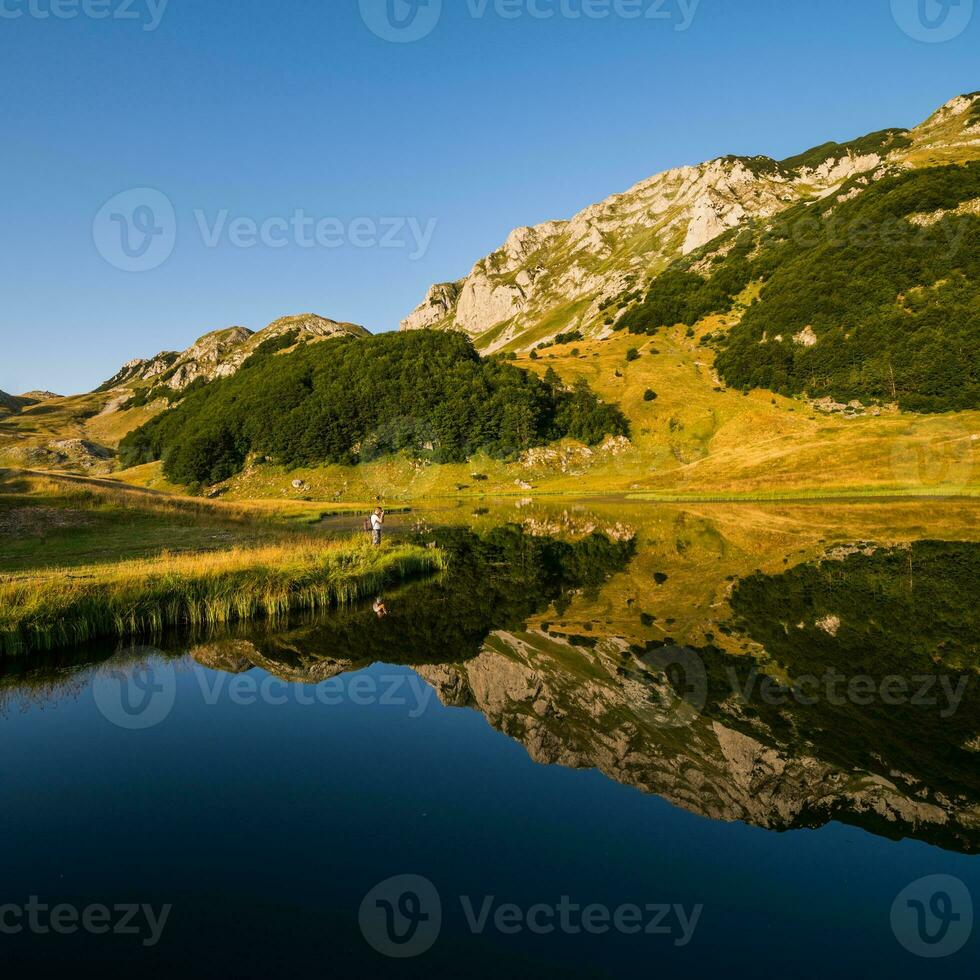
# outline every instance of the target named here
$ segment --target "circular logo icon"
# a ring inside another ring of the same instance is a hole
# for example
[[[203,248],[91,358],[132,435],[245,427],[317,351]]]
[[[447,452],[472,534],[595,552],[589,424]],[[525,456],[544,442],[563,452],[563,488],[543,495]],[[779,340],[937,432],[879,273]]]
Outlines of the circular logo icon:
[[[96,216],[93,225],[93,240],[100,255],[112,266],[125,272],[145,272],[159,267],[170,258],[176,243],[176,215],[172,202],[162,192],[149,188],[136,188],[117,195],[105,203]]]
[[[891,910],[891,923],[894,934],[904,948],[918,957],[935,959],[954,955],[964,947],[972,934],[974,913],[971,894],[962,880],[948,875],[932,875],[912,883],[897,896]]]
[[[432,881],[417,875],[400,875],[386,880],[377,885],[363,899],[359,912],[359,925],[364,938],[373,949],[387,957],[401,959],[417,957],[428,951],[437,940],[441,929],[442,911],[440,896]]]
[[[411,43],[422,39],[430,34],[436,27],[441,17],[443,0],[359,0],[362,19],[366,25],[375,35],[384,40],[397,43]]]
[[[702,657],[695,651],[687,647],[667,646],[645,653],[641,658],[642,663],[653,673],[660,676],[661,681],[655,689],[656,700],[654,706],[656,721],[661,727],[672,728],[687,727],[701,715],[707,702],[708,680],[706,668]]]
[[[152,657],[143,662],[123,667],[111,667],[97,676],[93,687],[94,699],[99,710],[108,721],[120,728],[128,730],[145,730],[160,724],[169,716],[176,700],[176,673],[171,663]]]
[[[960,36],[968,27],[973,17],[975,0],[891,0],[892,13],[896,22],[905,33],[915,40],[926,43],[940,43],[952,40]]]
[[[894,476],[898,482],[941,491],[955,492],[969,485],[974,468],[974,455],[980,448],[978,434],[955,422],[946,422],[941,430],[931,431],[933,420],[914,423],[909,434],[895,437],[891,453],[891,463]]]

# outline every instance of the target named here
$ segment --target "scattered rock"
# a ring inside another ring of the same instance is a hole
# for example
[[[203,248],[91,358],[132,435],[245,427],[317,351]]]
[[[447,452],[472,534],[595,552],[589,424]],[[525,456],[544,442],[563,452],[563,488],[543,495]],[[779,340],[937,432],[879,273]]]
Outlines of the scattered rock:
[[[816,621],[815,626],[829,635],[833,637],[837,636],[842,625],[840,617],[833,615],[828,615]]]

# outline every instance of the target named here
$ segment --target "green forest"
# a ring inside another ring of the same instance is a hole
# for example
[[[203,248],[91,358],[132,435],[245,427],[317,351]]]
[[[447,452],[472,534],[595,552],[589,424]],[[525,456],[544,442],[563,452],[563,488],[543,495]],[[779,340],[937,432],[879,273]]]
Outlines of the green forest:
[[[342,338],[301,346],[288,353],[277,353],[275,346],[255,352],[235,375],[190,392],[181,402],[126,437],[120,448],[120,457],[127,467],[162,458],[166,476],[176,483],[197,487],[217,483],[241,471],[249,454],[258,453],[290,468],[328,463],[355,464],[405,450],[438,462],[461,462],[481,451],[496,458],[511,458],[530,447],[566,437],[597,445],[607,435],[628,435],[628,422],[617,407],[602,403],[584,383],[568,390],[552,375],[545,381],[498,358],[481,358],[463,334],[418,330],[356,339]]]
[[[865,178],[854,178],[834,198],[796,206],[773,220],[730,233],[672,267],[654,281],[646,297],[626,313],[618,325],[635,333],[650,333],[677,323],[693,326],[703,317],[732,309],[737,295],[752,282],[763,283],[760,295],[728,333],[714,336],[720,375],[738,389],[768,388],[783,394],[897,404],[903,409],[927,413],[980,407],[980,216],[955,212],[959,205],[980,199],[980,162],[891,175],[864,189]],[[795,339],[809,327],[818,341],[810,347]]]

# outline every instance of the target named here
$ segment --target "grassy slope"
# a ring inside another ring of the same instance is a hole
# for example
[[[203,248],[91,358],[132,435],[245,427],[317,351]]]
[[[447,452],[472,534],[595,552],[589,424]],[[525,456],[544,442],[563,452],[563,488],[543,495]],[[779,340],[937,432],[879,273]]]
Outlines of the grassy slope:
[[[566,382],[583,376],[604,399],[619,403],[632,423],[634,448],[618,456],[602,449],[584,461],[566,444],[571,462],[563,466],[560,450],[549,454],[535,467],[478,458],[465,465],[429,466],[400,457],[355,468],[325,467],[287,473],[278,467],[258,466],[228,482],[231,499],[288,498],[303,495],[326,501],[422,500],[439,495],[529,494],[518,482],[532,485],[535,492],[568,494],[647,493],[664,498],[755,498],[863,494],[971,494],[980,492],[976,434],[980,434],[980,412],[925,416],[898,413],[849,419],[815,412],[804,402],[757,391],[747,396],[720,388],[713,372],[713,352],[698,345],[699,337],[724,325],[724,318],[709,318],[689,338],[684,328],[667,329],[651,339],[623,336],[549,349],[535,362],[522,355],[519,365],[542,373],[552,366]],[[635,345],[642,353],[640,359],[627,364],[626,351]],[[148,484],[159,476],[158,468],[148,468],[141,477]],[[291,480],[304,479],[309,489],[293,491]],[[648,388],[659,395],[653,402],[643,400]]]
[[[109,479],[0,470],[0,573],[52,567],[61,568],[151,557],[165,550],[173,554],[237,547],[262,546],[320,523],[326,517],[364,509],[343,504],[326,508],[320,504],[302,501],[223,502],[145,491]]]
[[[340,508],[378,499],[419,501],[433,495],[507,493],[528,494],[518,483],[529,483],[538,492],[563,493],[643,492],[665,497],[757,497],[862,493],[970,494],[980,491],[976,435],[980,433],[980,412],[927,416],[897,414],[849,419],[813,412],[805,403],[757,391],[748,396],[718,388],[711,351],[697,345],[700,336],[725,325],[724,317],[705,320],[691,338],[682,327],[663,331],[651,339],[617,335],[607,341],[591,341],[547,349],[536,362],[522,354],[519,365],[542,373],[552,366],[567,383],[583,376],[604,399],[619,403],[632,422],[634,450],[618,456],[599,451],[592,460],[564,467],[558,457],[533,468],[482,458],[463,465],[433,466],[398,457],[355,468],[326,467],[287,472],[278,467],[260,466],[230,480],[227,486],[230,499],[316,500]],[[115,426],[114,433],[98,432],[102,442],[115,443],[129,425],[146,420],[124,418],[125,413],[78,422],[79,409],[98,395],[52,402],[47,414],[25,413],[0,425],[0,463],[13,426],[21,434],[43,432],[45,439],[74,437],[95,438],[95,428]],[[124,483],[170,492],[179,490],[163,480],[158,463],[115,474]],[[636,345],[643,356],[627,364],[626,351]],[[643,401],[647,388],[658,393],[656,402]],[[303,490],[291,488],[295,479],[306,481]],[[474,481],[473,474],[487,475],[487,481]]]
[[[43,465],[48,462],[43,455],[28,455],[50,449],[53,441],[82,440],[113,450],[128,432],[153,418],[162,409],[148,407],[126,411],[102,413],[116,395],[95,392],[88,394],[55,399],[25,409],[18,414],[0,418],[0,466],[22,467]],[[74,469],[100,473],[111,472],[113,461],[89,460],[87,467],[79,457],[69,461]]]

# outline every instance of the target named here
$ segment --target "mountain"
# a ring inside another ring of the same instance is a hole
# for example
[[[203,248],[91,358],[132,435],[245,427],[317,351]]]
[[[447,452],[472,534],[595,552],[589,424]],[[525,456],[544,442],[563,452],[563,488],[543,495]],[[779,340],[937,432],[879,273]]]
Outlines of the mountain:
[[[98,390],[105,391],[148,381],[154,387],[166,386],[172,391],[181,392],[200,379],[208,381],[233,375],[245,360],[262,345],[280,342],[283,349],[304,340],[311,342],[337,336],[367,337],[370,333],[361,326],[333,321],[313,314],[303,314],[280,318],[257,333],[239,326],[211,332],[198,339],[191,347],[182,352],[163,352],[149,359],[130,360]]]
[[[0,413],[15,413],[20,411],[27,402],[24,398],[17,397],[0,390]]]
[[[291,468],[330,464],[350,465],[397,454],[403,450],[428,463],[463,462],[480,452],[499,460],[567,436],[594,446],[608,436],[626,436],[629,422],[615,407],[600,403],[585,384],[569,390],[555,378],[542,379],[499,359],[480,359],[468,339],[456,334],[427,331],[408,334],[390,333],[298,347],[279,356],[274,346],[260,345],[235,376],[218,379],[198,390],[186,389],[180,404],[125,436],[120,446],[121,460],[128,466],[163,460],[163,473],[174,483],[199,487],[217,484],[243,471],[250,455]]]
[[[844,190],[855,197],[885,178],[928,167],[951,167],[980,158],[980,92],[953,99],[913,130],[887,129],[848,143],[826,143],[782,162],[766,157],[726,157],[660,174],[585,210],[571,219],[515,229],[500,249],[476,263],[467,278],[432,286],[422,304],[402,322],[402,329],[454,329],[467,333],[480,351],[527,350],[562,333],[580,332],[589,337],[607,338],[630,306],[642,299],[652,283],[667,269],[733,230],[768,223],[791,208],[826,200]]]
[[[257,333],[240,326],[208,333],[183,352],[163,352],[151,358],[131,360],[94,392],[61,398],[49,392],[34,392],[21,398],[0,394],[0,417],[5,421],[0,431],[0,463],[13,466],[108,473],[115,468],[115,448],[122,438],[195,390],[217,379],[231,377],[255,353],[284,351],[304,343],[313,344],[335,337],[370,337],[365,328],[308,313],[280,318]]]
[[[24,393],[18,397],[32,403],[36,403],[58,399],[64,396],[52,392],[43,390],[35,390]]]
[[[0,427],[0,465],[113,471],[120,442],[174,406],[197,405],[191,430],[204,434],[192,465],[196,483],[230,473],[219,492],[254,497],[301,493],[328,500],[418,499],[435,494],[540,492],[731,494],[976,492],[980,429],[980,92],[953,99],[913,130],[886,129],[847,143],[825,143],[781,162],[765,157],[728,157],[658,175],[567,220],[517,230],[465,279],[432,287],[427,301],[403,323],[404,335],[419,331],[463,333],[480,354],[495,354],[538,376],[545,392],[526,424],[516,418],[529,407],[519,398],[505,424],[484,378],[468,377],[469,389],[448,392],[442,411],[413,395],[399,413],[383,398],[385,426],[369,424],[376,407],[362,402],[327,426],[321,410],[328,402],[344,413],[344,397],[315,397],[295,417],[318,425],[269,433],[253,418],[223,416],[223,432],[205,431],[208,414],[198,389],[231,379],[254,354],[287,354],[334,336],[368,337],[362,328],[309,315],[285,318],[254,334],[238,326],[206,335],[188,349],[130,362],[96,392],[5,412]],[[579,430],[535,422],[555,408],[551,397],[583,386],[581,412],[589,424]],[[134,458],[154,460],[182,439],[175,427],[190,409],[162,425]],[[592,420],[614,405],[627,421],[597,444]],[[173,489],[156,463],[126,476],[160,489]],[[429,364],[414,380],[445,393],[447,381]],[[522,432],[505,455],[493,431]],[[265,404],[263,391],[246,391],[248,405]],[[280,418],[283,405],[260,408],[266,419]],[[207,446],[223,447],[209,473]],[[544,446],[542,440],[561,433],[569,438]],[[459,451],[479,450],[462,462]]]
[[[653,282],[645,298],[628,309],[617,326],[638,334],[652,334],[679,323],[693,329],[703,318],[727,312],[749,287],[758,295],[732,326],[703,337],[702,344],[716,349],[718,376],[740,390],[763,389],[838,405],[849,402],[894,404],[910,412],[964,411],[980,406],[980,161],[959,165],[902,171],[883,177],[867,188],[850,181],[828,198],[794,206],[774,220],[729,232],[687,259],[680,260]]]

